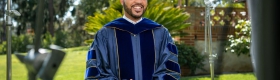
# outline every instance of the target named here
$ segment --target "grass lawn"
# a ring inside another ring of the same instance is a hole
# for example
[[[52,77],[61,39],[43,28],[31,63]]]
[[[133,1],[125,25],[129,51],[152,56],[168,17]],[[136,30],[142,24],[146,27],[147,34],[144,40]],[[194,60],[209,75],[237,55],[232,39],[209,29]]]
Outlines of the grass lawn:
[[[234,74],[229,74],[215,75],[215,78],[213,79],[218,80],[257,80],[254,74],[252,73],[232,73]],[[194,76],[186,77],[182,77],[181,80],[211,80],[211,76],[209,75],[205,76]]]
[[[84,79],[85,63],[85,58],[87,53],[88,47],[75,47],[77,48],[73,48],[65,49],[66,55],[54,78],[54,80],[82,80]],[[13,54],[12,57],[12,80],[28,80],[27,73],[27,71],[25,65],[21,63],[20,62]],[[216,75],[215,80],[256,80],[255,75],[254,77],[253,73],[239,73],[235,74],[230,74]],[[6,80],[6,55],[0,55],[0,80]],[[211,80],[210,76],[191,76],[189,77],[182,77],[181,80]]]
[[[83,80],[84,78],[84,72],[86,67],[85,66],[86,55],[87,53],[88,47],[76,47],[78,48],[65,49],[66,54],[63,61],[58,70],[55,76],[54,75],[54,80]],[[27,74],[27,70],[24,64],[23,64],[18,60],[16,56],[12,55],[12,80],[28,80]],[[6,55],[0,55],[0,80],[6,80]]]

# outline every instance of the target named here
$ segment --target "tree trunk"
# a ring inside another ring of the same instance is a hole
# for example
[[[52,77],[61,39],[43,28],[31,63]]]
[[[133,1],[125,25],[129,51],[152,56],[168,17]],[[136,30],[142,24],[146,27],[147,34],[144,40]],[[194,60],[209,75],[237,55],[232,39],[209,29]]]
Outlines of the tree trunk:
[[[49,22],[49,26],[47,27],[49,27],[49,31],[52,37],[54,36],[54,31],[53,18],[54,17],[53,14],[53,0],[48,0],[49,2],[48,8],[49,10],[49,20],[50,18]]]
[[[3,28],[3,32],[0,33],[1,37],[0,44],[2,41],[6,41],[6,33],[5,35],[6,31],[6,21],[3,21],[2,28]]]
[[[190,0],[185,0],[185,5],[188,6],[188,1]]]

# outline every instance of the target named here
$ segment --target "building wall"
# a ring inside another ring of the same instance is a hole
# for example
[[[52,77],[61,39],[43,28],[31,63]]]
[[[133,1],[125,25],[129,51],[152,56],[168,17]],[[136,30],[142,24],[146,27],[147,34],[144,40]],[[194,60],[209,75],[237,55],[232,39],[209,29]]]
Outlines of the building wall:
[[[226,36],[229,34],[234,34],[235,29],[234,27],[238,22],[238,20],[243,19],[248,19],[248,13],[246,8],[214,8],[216,9],[212,11],[211,16],[211,21],[212,23],[211,27],[212,35],[212,40],[215,41],[219,41],[226,40],[227,38]],[[185,11],[190,14],[190,18],[185,22],[191,23],[191,26],[185,29],[184,32],[190,33],[189,34],[189,35],[182,37],[181,36],[179,40],[184,42],[190,45],[194,45],[194,42],[197,40],[204,40],[205,30],[204,24],[205,14],[205,8],[203,7],[185,7]]]
[[[218,41],[214,41],[212,44],[212,50],[213,50],[212,54],[217,54],[217,55],[214,62],[215,71],[214,72],[218,74],[219,73],[228,73],[245,72],[252,72],[253,70],[252,62],[250,57],[246,55],[242,55],[238,56],[236,54],[229,52],[225,52],[223,46],[224,48],[224,42]],[[209,57],[209,53],[205,53],[205,41],[200,40],[196,40],[194,46],[195,44],[195,48],[198,49],[198,50],[200,54],[208,56],[203,63],[205,64],[204,69],[208,71],[197,70],[196,73],[197,74],[210,74],[210,70]]]

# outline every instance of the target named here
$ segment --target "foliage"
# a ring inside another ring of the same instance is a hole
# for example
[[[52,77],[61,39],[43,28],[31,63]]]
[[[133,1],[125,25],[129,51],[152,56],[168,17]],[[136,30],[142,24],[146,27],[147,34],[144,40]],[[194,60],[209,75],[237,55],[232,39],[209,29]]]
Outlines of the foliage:
[[[93,35],[94,34],[104,25],[109,22],[113,20],[122,16],[121,13],[114,9],[110,8],[108,10],[107,8],[104,12],[107,14],[98,13],[100,12],[96,13],[95,12],[95,16],[88,16],[88,21],[85,25],[85,29],[88,33]]]
[[[42,48],[47,48],[48,50],[49,46],[49,45],[54,44],[53,42],[55,42],[55,37],[52,37],[50,33],[51,32],[48,32],[44,34],[43,37],[41,44],[42,42]]]
[[[223,7],[227,7],[240,8],[245,8],[246,7],[245,3],[235,3],[229,4],[231,3],[227,3],[223,5],[225,6]]]
[[[186,23],[186,20],[189,19],[190,15],[187,13],[182,10],[184,9],[176,8],[172,5],[174,4],[170,4],[170,2],[167,2],[163,0],[148,0],[148,6],[146,11],[144,15],[144,17],[148,18],[157,22],[163,25],[164,25],[164,27],[168,28],[172,36],[184,35],[183,34],[183,29],[189,27],[190,25],[190,23]],[[122,8],[122,6],[118,0],[110,2],[111,5],[110,6],[108,9],[104,10],[104,13],[100,12],[98,12],[94,13],[94,16],[88,16],[88,21],[85,25],[85,27],[84,29],[90,34],[94,35],[102,26],[111,21],[117,18],[122,17],[123,13]]]
[[[53,36],[52,38],[50,33],[46,33],[44,38],[43,41],[44,41],[43,44],[43,48],[47,48],[50,46],[48,45],[54,44],[64,48],[74,47],[81,46],[83,45],[83,41],[84,39],[83,34],[80,33],[82,32],[76,31],[71,31],[73,32],[68,31],[58,30],[55,34],[54,38]]]
[[[222,4],[220,4],[216,7],[228,7],[241,8],[245,8],[246,5],[243,3],[237,3],[233,2],[233,0],[218,0],[222,2],[220,3]],[[188,0],[188,4],[186,5],[197,7],[205,7],[205,5],[204,0]],[[217,0],[215,0],[217,1],[219,1]]]
[[[1,13],[0,14],[0,18],[4,17],[4,14],[5,10],[4,12],[6,4],[6,0],[1,0],[0,3],[0,9]]]
[[[0,56],[2,54],[6,54],[7,52],[7,46],[6,48],[7,44],[6,41],[2,41],[4,42],[0,43]]]
[[[58,30],[57,32],[56,30],[55,36],[54,34],[55,38],[54,44],[64,48],[69,47],[68,45],[67,47],[67,42],[69,42],[68,38],[66,38],[72,36],[71,33],[67,33],[66,31]],[[72,40],[71,38],[70,40]],[[69,44],[71,44],[70,42]],[[50,35],[50,34],[49,33],[49,35]],[[67,35],[68,34],[70,35]],[[78,39],[79,39],[79,38],[78,37]]]
[[[43,48],[49,49],[49,45],[54,44],[64,48],[74,47],[78,46],[82,46],[83,44],[83,40],[85,40],[83,36],[84,35],[77,31],[69,32],[63,31],[59,31],[57,32],[56,32],[54,37],[53,38],[49,32],[46,32],[48,33],[42,35],[41,46]],[[12,50],[12,54],[14,52],[27,52],[27,50],[30,50],[26,47],[29,45],[33,45],[33,35],[29,34],[26,34],[17,36],[16,35],[12,36],[11,46]],[[7,52],[6,46],[7,44],[5,40],[4,42],[0,43],[0,54],[6,54]]]
[[[27,49],[27,45],[30,45],[32,43],[33,39],[31,35],[22,35],[18,36],[12,36],[11,39],[12,39],[11,43],[11,47],[12,53],[15,52],[25,52],[29,49]],[[6,45],[7,47],[7,42],[5,41],[0,44],[1,51],[0,49],[0,54],[5,54],[7,53],[7,49]]]
[[[28,49],[27,50],[27,45],[30,45],[31,44],[33,40],[32,35],[20,35],[18,36],[12,36],[12,44],[11,48],[12,46],[12,51],[23,52],[27,51]]]
[[[79,5],[77,6],[84,12],[85,12],[86,15],[93,15],[93,13],[98,12],[99,12],[104,8],[109,6],[109,0],[81,0]]]
[[[178,51],[178,61],[181,67],[182,66],[186,66],[190,68],[191,72],[191,74],[195,74],[193,73],[198,69],[200,69],[205,71],[206,70],[202,67],[206,64],[203,64],[204,60],[205,61],[206,56],[199,53],[198,53],[197,49],[192,46],[188,45],[184,43],[180,43],[176,42],[176,44]]]
[[[0,45],[2,41],[3,42],[6,38],[6,30],[5,32],[6,27],[3,20],[2,22],[1,20],[1,16],[0,19]]]
[[[11,8],[16,10],[20,12],[18,13],[21,13],[21,16],[17,17],[13,17],[13,18],[17,23],[18,24],[17,29],[18,32],[17,33],[18,35],[25,32],[24,30],[30,27],[34,29],[35,31],[35,25],[37,9],[37,5],[39,0],[17,0],[13,1]],[[43,18],[44,22],[43,24],[45,28],[45,30],[47,30],[46,25],[51,22],[53,21],[57,21],[60,19],[58,18],[63,18],[65,14],[68,10],[71,4],[72,5],[74,0],[43,0],[41,1],[45,1],[44,8],[43,12],[44,10]],[[52,26],[48,25],[49,28],[54,26]],[[53,20],[50,19],[53,18]],[[49,6],[52,5],[54,6]],[[51,25],[53,25],[52,23]]]
[[[70,48],[64,49],[67,54],[68,55],[65,55],[64,59],[60,66],[57,72],[54,77],[54,80],[79,80],[84,79],[85,69],[85,57],[87,54],[88,46],[81,46],[83,47]],[[16,57],[15,55],[12,55],[12,69],[13,73],[12,78],[14,80],[26,80],[28,79],[27,70],[25,67],[25,65],[20,62]],[[227,74],[215,75],[215,80],[256,80],[256,77],[253,72],[252,74],[251,72],[249,73],[241,73]],[[0,55],[0,70],[1,68],[0,75],[0,80],[6,80],[6,65],[2,65],[2,64],[6,64],[6,55]],[[180,80],[211,80],[211,78],[212,77],[203,75],[201,76],[193,76],[181,77]]]
[[[66,40],[64,41],[66,41],[65,45],[66,43],[66,48],[74,47],[86,45],[84,44],[84,40],[86,40],[84,36],[85,34],[85,32],[77,31],[70,31],[72,32],[67,32],[67,36],[68,35]]]
[[[229,37],[227,44],[226,51],[229,51],[238,55],[238,56],[242,54],[244,54],[250,56],[249,50],[250,51],[251,35],[251,22],[248,20],[239,20],[237,25],[235,27],[236,30],[235,35],[228,35],[228,39]]]
[[[89,16],[92,17],[96,14],[94,13],[104,13],[104,10],[108,8],[109,6],[109,2],[116,1],[118,0],[80,0],[80,3],[76,6],[75,6],[73,11],[71,12],[76,14],[74,14],[75,16],[75,26],[72,27],[76,27],[80,29],[77,30],[83,30],[84,26],[87,26],[86,22],[91,22],[88,18]],[[86,36],[91,36],[89,35],[83,35]],[[98,16],[100,16],[99,14]]]
[[[173,6],[174,5],[167,2],[162,1],[162,2],[154,0],[151,0],[144,15],[144,17],[146,17],[159,23],[160,24],[161,24],[169,30],[172,36],[185,36],[183,35],[187,33],[183,33],[183,30],[191,25],[189,24],[191,23],[186,23],[190,16],[187,12],[184,12],[184,9],[177,8]]]

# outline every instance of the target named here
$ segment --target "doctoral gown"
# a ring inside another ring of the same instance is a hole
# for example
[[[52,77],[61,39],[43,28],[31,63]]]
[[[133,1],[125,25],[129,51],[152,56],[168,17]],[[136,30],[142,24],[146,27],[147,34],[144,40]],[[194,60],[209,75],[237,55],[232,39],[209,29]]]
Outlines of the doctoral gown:
[[[105,25],[97,32],[93,41],[87,54],[86,61],[85,80],[97,79],[100,80],[179,80],[180,76],[180,67],[178,63],[178,54],[176,46],[167,28],[162,25],[151,20],[147,18],[142,18],[142,20],[136,24],[133,24],[123,18],[119,18],[112,21]]]

